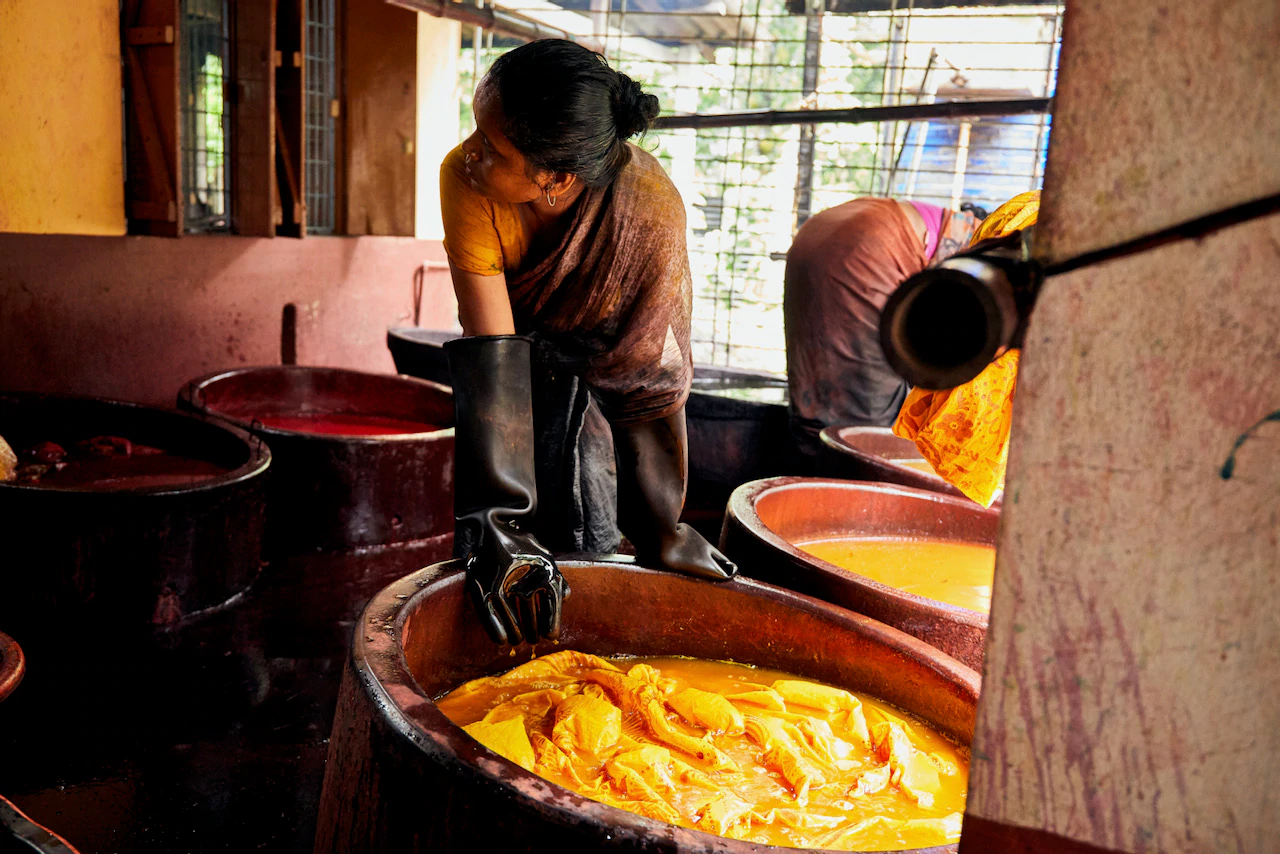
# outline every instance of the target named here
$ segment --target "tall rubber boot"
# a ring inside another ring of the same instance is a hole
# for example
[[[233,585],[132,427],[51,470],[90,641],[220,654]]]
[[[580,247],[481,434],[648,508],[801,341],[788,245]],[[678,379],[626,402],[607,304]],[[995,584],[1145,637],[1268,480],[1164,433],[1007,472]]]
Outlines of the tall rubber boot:
[[[615,425],[613,429],[618,467],[618,525],[636,548],[638,561],[643,565],[720,581],[732,578],[737,572],[737,566],[693,529],[679,520],[683,507],[688,476],[686,422],[683,408],[671,416],[637,424]]]
[[[562,602],[570,592],[550,553],[524,528],[532,523],[537,506],[530,372],[531,340],[521,336],[477,336],[446,342],[452,378],[456,417],[454,497],[455,555],[466,559],[466,588],[485,628],[495,642],[514,645],[559,637]]]

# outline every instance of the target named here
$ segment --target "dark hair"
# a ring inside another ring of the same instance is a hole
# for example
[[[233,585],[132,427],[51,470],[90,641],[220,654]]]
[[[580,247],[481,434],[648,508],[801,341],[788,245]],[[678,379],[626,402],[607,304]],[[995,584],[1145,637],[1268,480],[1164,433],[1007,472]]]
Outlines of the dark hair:
[[[506,123],[504,133],[534,169],[573,174],[591,188],[610,185],[631,157],[625,140],[648,130],[660,110],[657,97],[644,92],[636,81],[610,67],[604,57],[568,40],[546,39],[526,44],[496,58],[483,83],[495,87]]]

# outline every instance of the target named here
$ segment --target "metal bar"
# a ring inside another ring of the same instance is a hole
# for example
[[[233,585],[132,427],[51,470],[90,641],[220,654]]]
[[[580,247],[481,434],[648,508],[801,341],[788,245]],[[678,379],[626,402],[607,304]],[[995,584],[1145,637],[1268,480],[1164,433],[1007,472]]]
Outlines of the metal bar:
[[[658,130],[746,127],[838,123],[858,124],[901,120],[972,119],[1045,113],[1052,110],[1052,98],[1031,98],[1026,99],[962,102],[946,102],[931,104],[866,107],[820,110],[767,110],[709,114],[676,115],[657,118],[653,127]]]
[[[810,216],[811,208],[816,128],[813,124],[801,125],[797,161],[797,179],[795,193],[795,216],[794,229],[798,230]],[[820,63],[823,16],[825,8],[824,0],[809,0],[806,4],[806,37],[802,86],[806,100],[817,93]]]
[[[528,41],[551,38],[559,38],[576,42],[595,52],[603,53],[604,45],[594,38],[587,38],[490,6],[482,7],[476,3],[447,0],[387,0],[394,5],[484,29],[490,29],[499,34]]]

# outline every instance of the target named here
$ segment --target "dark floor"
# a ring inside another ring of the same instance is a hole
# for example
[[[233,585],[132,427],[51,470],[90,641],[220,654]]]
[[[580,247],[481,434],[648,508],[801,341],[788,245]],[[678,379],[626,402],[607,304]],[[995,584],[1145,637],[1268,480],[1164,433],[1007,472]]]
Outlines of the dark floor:
[[[363,553],[295,558],[268,567],[244,601],[132,652],[102,638],[75,640],[72,650],[44,649],[37,639],[16,637],[28,656],[27,678],[0,708],[0,791],[32,818],[58,832],[82,852],[311,852],[331,720],[351,626],[364,602],[389,581],[447,556],[448,542],[439,540]],[[61,635],[60,627],[50,619],[50,636]]]

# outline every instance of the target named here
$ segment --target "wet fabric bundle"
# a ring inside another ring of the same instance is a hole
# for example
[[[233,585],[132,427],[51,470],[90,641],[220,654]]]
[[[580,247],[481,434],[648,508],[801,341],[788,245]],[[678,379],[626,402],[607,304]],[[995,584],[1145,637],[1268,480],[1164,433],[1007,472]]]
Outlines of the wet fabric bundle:
[[[610,660],[573,651],[561,651],[532,661],[505,674],[471,681],[437,701],[441,710],[484,745],[522,767],[589,798],[657,820],[736,838],[793,847],[877,850],[933,846],[958,840],[966,790],[967,763],[960,750],[923,724],[879,702],[836,688],[785,674],[724,662],[676,658]]]

